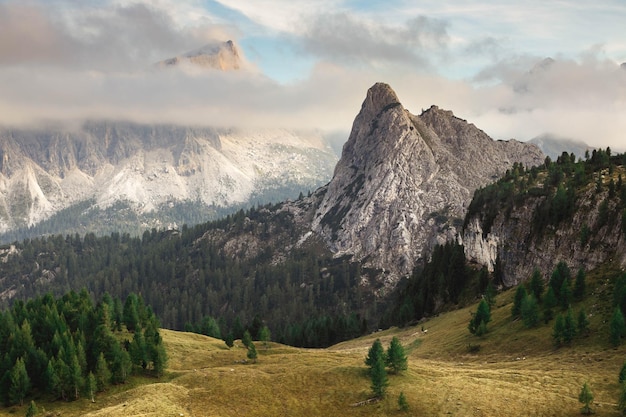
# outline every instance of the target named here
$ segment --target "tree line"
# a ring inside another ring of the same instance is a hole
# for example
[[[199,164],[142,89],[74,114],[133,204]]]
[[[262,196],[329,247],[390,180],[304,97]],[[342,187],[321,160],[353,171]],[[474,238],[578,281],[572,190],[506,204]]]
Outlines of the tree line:
[[[0,291],[17,289],[15,299],[26,299],[50,292],[59,295],[76,288],[85,288],[91,297],[96,299],[108,293],[117,298],[126,298],[130,293],[141,294],[143,300],[152,307],[164,327],[179,330],[201,329],[206,318],[214,318],[222,338],[230,332],[237,333],[237,320],[245,328],[257,318],[270,328],[275,340],[299,346],[319,347],[357,336],[377,325],[380,305],[358,285],[361,275],[368,272],[347,258],[335,258],[322,245],[291,250],[279,264],[272,259],[276,249],[297,234],[293,216],[284,212],[275,214],[278,206],[267,206],[238,212],[218,221],[175,230],[148,230],[140,237],[133,237],[127,233],[98,237],[94,234],[45,236],[14,243],[17,253],[6,257],[6,262],[0,263],[0,272],[5,279],[0,284]],[[223,241],[212,237],[223,233],[232,236],[239,234],[256,236],[262,242],[263,248],[251,258],[233,256],[225,251]],[[9,308],[11,300],[3,299],[0,306]]]

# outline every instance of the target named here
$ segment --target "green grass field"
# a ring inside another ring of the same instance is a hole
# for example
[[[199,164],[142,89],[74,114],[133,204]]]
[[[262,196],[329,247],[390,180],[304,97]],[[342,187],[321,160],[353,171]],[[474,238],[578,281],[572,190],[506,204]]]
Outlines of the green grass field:
[[[471,335],[466,328],[475,305],[440,315],[417,326],[403,329],[394,328],[324,349],[298,349],[272,343],[267,348],[257,341],[258,363],[241,363],[247,353],[239,341],[231,350],[222,341],[194,334],[162,330],[170,358],[167,375],[161,379],[134,378],[130,383],[115,387],[97,397],[95,404],[85,399],[74,402],[45,402],[43,398],[35,398],[42,415],[59,416],[312,416],[392,416],[407,415],[430,416],[551,416],[580,415],[579,393],[584,381],[588,383],[595,397],[593,407],[597,416],[621,416],[616,407],[619,393],[618,374],[626,358],[626,347],[611,348],[608,343],[608,318],[611,312],[611,285],[604,272],[589,276],[589,295],[582,304],[573,306],[576,313],[582,305],[590,315],[591,331],[587,337],[576,339],[570,347],[554,348],[551,335],[553,322],[535,329],[525,329],[521,321],[511,321],[510,314],[514,289],[498,295],[488,334],[481,338]],[[401,340],[409,356],[409,369],[401,375],[391,375],[386,400],[357,407],[351,405],[371,397],[370,384],[363,361],[372,342],[379,337],[386,348],[394,335]],[[26,406],[0,409],[0,416],[25,415]],[[397,397],[403,391],[411,409],[405,413],[398,410]],[[479,351],[470,353],[470,344]]]

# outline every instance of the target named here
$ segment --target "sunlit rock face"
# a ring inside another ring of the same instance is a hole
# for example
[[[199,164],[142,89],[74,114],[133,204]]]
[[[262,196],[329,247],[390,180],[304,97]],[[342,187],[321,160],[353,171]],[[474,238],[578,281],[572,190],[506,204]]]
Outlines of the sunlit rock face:
[[[402,106],[393,90],[387,84],[379,83],[369,89],[333,175],[313,219],[312,230],[322,236],[336,256],[349,255],[373,268],[385,270],[385,278],[391,285],[401,276],[411,272],[417,259],[428,255],[433,245],[456,237],[460,231],[462,217],[475,189],[495,180],[516,162],[530,166],[542,163],[544,156],[536,146],[514,141],[494,141],[478,128],[446,111],[434,106],[417,116],[413,115]]]

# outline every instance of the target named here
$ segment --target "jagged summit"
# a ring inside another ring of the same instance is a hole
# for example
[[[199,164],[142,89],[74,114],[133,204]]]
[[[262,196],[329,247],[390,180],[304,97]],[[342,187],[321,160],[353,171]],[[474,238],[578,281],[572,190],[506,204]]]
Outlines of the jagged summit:
[[[161,61],[156,64],[157,67],[168,67],[181,65],[192,65],[204,68],[216,69],[224,71],[237,70],[241,69],[242,65],[242,59],[239,50],[232,40],[224,42],[210,43],[201,47],[178,56]]]
[[[377,114],[382,111],[387,107],[400,104],[399,100],[395,92],[388,84],[379,82],[369,88],[365,99],[362,106],[361,113],[365,112],[370,113]]]
[[[516,162],[533,165],[543,162],[543,154],[536,146],[513,141],[494,141],[481,130],[445,110],[434,106],[420,116],[413,115],[404,108],[389,85],[378,82],[369,89],[360,111],[355,120],[332,179],[317,209],[312,227],[337,255],[350,255],[371,267],[388,271],[390,280],[411,272],[416,260],[426,255],[433,244],[455,236],[461,218],[474,190],[496,178]]]

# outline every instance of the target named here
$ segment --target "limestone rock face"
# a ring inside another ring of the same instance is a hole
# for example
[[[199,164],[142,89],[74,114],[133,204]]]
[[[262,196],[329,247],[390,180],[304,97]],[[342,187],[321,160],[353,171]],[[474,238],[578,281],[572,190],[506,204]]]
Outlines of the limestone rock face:
[[[435,106],[417,116],[411,114],[402,106],[393,90],[387,84],[379,83],[371,87],[355,120],[349,138],[313,219],[312,230],[321,236],[337,256],[349,255],[373,268],[385,270],[388,283],[393,284],[397,278],[411,272],[416,260],[429,254],[431,246],[454,237],[459,233],[463,215],[475,189],[496,179],[516,162],[529,166],[541,163],[545,157],[536,146],[513,141],[494,141],[478,128]]]
[[[106,208],[118,201],[128,202],[140,213],[154,212],[157,219],[160,205],[188,201],[223,207],[248,203],[255,204],[264,193],[270,193],[274,199],[287,198],[284,194],[315,189],[329,180],[337,158],[320,133],[275,129],[249,130],[182,127],[171,125],[146,125],[118,122],[90,122],[77,129],[67,131],[60,129],[36,130],[0,130],[0,233],[18,227],[31,226],[65,208],[86,200],[94,200],[99,208]]]
[[[550,226],[538,237],[532,225],[535,211],[546,197],[530,197],[525,199],[522,205],[514,206],[510,213],[499,212],[487,234],[480,220],[480,213],[470,219],[463,233],[462,239],[468,260],[487,266],[492,271],[499,256],[502,269],[502,282],[505,287],[514,286],[530,278],[535,269],[548,273],[553,270],[560,261],[565,261],[574,273],[580,268],[590,270],[608,261],[626,268],[626,236],[622,231],[618,210],[618,198],[608,199],[608,190],[596,195],[595,187],[586,187],[578,197],[573,217],[554,226]],[[601,203],[608,200],[609,221],[600,228],[598,222]],[[589,229],[589,237],[587,242],[581,242],[581,231],[585,228]]]

